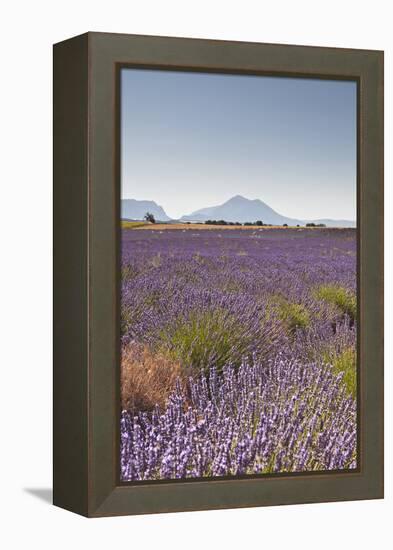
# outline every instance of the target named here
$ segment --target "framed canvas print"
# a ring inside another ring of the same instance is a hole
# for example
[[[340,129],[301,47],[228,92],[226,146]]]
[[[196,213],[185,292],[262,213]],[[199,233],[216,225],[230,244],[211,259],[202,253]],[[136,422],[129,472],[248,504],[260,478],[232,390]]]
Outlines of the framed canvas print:
[[[383,52],[96,33],[87,33],[54,46],[54,504],[89,517],[375,498],[383,497]]]

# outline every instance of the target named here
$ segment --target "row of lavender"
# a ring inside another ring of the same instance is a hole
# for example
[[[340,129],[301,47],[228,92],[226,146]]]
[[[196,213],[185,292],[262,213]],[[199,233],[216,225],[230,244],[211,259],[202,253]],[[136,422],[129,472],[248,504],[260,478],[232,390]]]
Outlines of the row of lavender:
[[[182,379],[168,396],[167,406],[150,410],[123,410],[121,424],[121,478],[126,481],[151,479],[235,475],[255,473],[353,468],[356,464],[356,400],[339,368],[348,357],[356,357],[356,312],[344,301],[356,293],[356,238],[353,230],[271,230],[175,231],[124,230],[122,249],[122,345],[125,350],[136,343],[146,345],[152,353],[165,354],[181,366]],[[332,287],[342,293],[328,300]]]

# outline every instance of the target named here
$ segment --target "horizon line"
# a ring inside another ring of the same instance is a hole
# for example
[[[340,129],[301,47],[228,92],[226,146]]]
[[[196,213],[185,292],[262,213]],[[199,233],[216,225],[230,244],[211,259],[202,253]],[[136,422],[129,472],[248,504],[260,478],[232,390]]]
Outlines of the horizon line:
[[[168,213],[167,207],[160,204],[153,199],[137,199],[133,197],[121,197],[121,201],[126,200],[133,200],[139,202],[153,202],[157,206],[163,209],[165,214],[172,220],[180,220],[182,217],[189,216],[194,213],[207,208],[213,208],[218,207],[223,205],[232,199],[238,197],[244,199],[248,201],[258,201],[270,208],[276,213],[284,217],[306,222],[310,222],[318,220],[343,221],[352,223],[357,224],[357,217],[353,218],[346,218],[340,217],[338,218],[326,216],[320,216],[313,218],[306,219],[306,218],[295,217],[291,215],[284,214],[278,211],[273,207],[261,199],[257,198],[252,199],[240,194],[236,194],[231,196],[223,202],[209,206],[202,207],[195,210],[189,214],[183,214],[177,217],[173,217],[170,215]]]

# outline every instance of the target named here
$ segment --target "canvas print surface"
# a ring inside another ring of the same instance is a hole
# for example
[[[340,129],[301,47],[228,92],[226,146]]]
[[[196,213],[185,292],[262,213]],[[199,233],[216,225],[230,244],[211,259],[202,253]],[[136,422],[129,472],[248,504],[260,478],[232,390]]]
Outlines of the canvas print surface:
[[[125,68],[121,72],[120,140],[121,150],[121,357],[120,476],[122,482],[257,475],[356,469],[357,465],[357,234],[356,227],[357,91],[355,82],[314,79],[149,70]]]

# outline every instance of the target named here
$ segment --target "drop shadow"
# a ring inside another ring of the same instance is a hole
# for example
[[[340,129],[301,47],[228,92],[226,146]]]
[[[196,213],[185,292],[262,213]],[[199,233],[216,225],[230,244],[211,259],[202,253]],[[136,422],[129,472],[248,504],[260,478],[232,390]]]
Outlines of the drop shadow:
[[[27,493],[28,493],[42,501],[46,502],[48,504],[52,504],[53,502],[53,490],[50,488],[24,488],[23,490]]]

